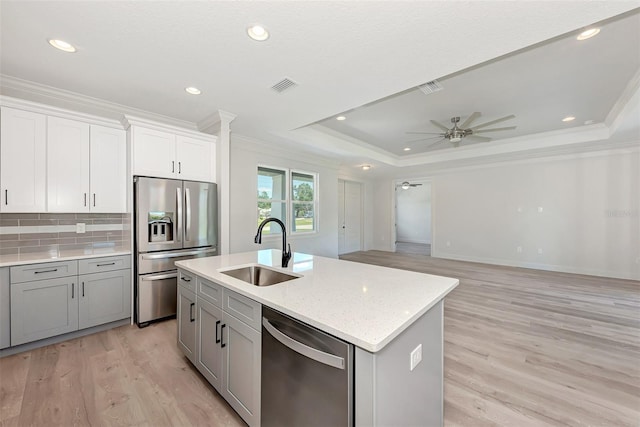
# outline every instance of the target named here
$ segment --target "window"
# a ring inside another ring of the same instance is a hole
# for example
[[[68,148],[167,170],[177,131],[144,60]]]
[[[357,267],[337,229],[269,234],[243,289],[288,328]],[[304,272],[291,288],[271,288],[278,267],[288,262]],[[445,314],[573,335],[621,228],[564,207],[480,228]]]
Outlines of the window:
[[[316,215],[317,209],[317,199],[316,195],[317,183],[316,174],[258,166],[257,197],[258,225],[266,218],[278,218],[284,223],[290,233],[308,233],[317,231]],[[272,222],[263,227],[263,235],[279,234],[281,230],[278,226],[271,228]],[[290,226],[288,218],[294,218]]]

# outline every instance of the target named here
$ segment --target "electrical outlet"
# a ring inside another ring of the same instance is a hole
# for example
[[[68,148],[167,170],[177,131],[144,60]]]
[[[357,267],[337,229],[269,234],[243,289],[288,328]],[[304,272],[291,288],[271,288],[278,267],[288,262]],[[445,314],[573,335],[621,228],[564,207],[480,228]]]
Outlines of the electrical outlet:
[[[420,343],[410,354],[410,370],[413,371],[416,366],[421,362],[422,358],[422,346]]]
[[[522,253],[523,251],[523,250],[522,246],[517,246],[516,250],[518,254],[519,253]]]
[[[76,223],[76,232],[77,234],[81,234],[86,232],[86,224],[84,223]]]

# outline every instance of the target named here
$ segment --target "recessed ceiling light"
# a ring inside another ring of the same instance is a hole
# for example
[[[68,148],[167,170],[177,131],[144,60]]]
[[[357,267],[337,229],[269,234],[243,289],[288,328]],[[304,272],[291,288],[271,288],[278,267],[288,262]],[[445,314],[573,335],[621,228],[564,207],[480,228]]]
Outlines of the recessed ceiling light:
[[[371,169],[371,165],[365,164],[366,165],[362,165],[362,170],[366,171]]]
[[[573,116],[568,116],[564,118],[561,120],[564,122],[569,122],[575,120],[575,117]]]
[[[341,121],[347,120],[346,119],[346,117],[341,115],[342,116],[338,116],[337,115],[336,120]]]
[[[252,40],[260,41],[264,41],[268,39],[270,35],[268,31],[263,26],[258,24],[254,24],[247,28],[247,33]]]
[[[584,31],[577,36],[577,40],[585,40],[590,38],[596,35],[600,32],[600,28],[593,28]]]
[[[406,147],[402,150],[407,151],[411,151],[411,148],[410,147]]]
[[[188,87],[184,89],[186,90],[185,91],[190,94],[195,95],[200,95],[202,91],[195,87]]]
[[[54,39],[49,39],[48,41],[50,45],[56,48],[65,52],[72,53],[76,52],[76,48],[72,45],[69,43],[62,40]]]

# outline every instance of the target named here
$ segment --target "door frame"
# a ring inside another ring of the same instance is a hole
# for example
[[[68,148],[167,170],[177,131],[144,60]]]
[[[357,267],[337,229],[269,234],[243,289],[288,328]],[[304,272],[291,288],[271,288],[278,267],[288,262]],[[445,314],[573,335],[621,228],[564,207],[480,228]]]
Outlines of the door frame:
[[[397,191],[400,191],[400,186],[402,182],[407,181],[414,183],[430,184],[430,200],[431,198],[430,208],[431,220],[429,225],[431,237],[431,256],[434,257],[435,237],[435,211],[434,207],[435,203],[435,187],[433,179],[429,178],[401,178],[395,179],[391,182],[392,199],[391,206],[391,244],[392,252],[397,252]]]

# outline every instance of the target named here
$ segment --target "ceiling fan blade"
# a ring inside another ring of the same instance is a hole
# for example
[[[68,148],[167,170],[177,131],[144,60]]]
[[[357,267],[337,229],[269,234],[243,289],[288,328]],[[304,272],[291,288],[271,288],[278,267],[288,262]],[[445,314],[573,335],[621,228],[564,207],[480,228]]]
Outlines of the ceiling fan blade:
[[[490,132],[499,131],[512,130],[518,128],[515,126],[511,126],[513,127],[494,128],[492,129],[483,129],[475,131],[473,131],[473,134],[485,132]]]
[[[516,117],[514,116],[516,115],[510,115],[492,121],[477,125],[471,128],[473,130],[488,126],[497,123],[508,120]]]
[[[441,135],[441,133],[429,132],[405,132],[405,134],[426,134]]]
[[[424,141],[438,138],[442,138],[442,135],[436,135],[438,136],[427,137],[414,140],[406,141],[404,142],[405,144],[415,142]]]
[[[451,130],[444,125],[434,120],[430,120],[431,123],[435,126],[439,128],[445,132],[449,132],[447,131]]]
[[[459,124],[459,128],[464,129],[465,129],[472,124],[471,123],[477,119],[481,114],[480,112],[473,112],[460,126]]]
[[[482,136],[473,135],[469,135],[464,139],[470,138],[468,139],[473,139],[474,141],[483,142],[488,142],[492,140],[491,138]]]
[[[448,140],[445,138],[443,138],[437,141],[427,145],[425,148],[434,146],[441,142],[446,141],[444,140]]]

